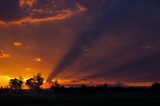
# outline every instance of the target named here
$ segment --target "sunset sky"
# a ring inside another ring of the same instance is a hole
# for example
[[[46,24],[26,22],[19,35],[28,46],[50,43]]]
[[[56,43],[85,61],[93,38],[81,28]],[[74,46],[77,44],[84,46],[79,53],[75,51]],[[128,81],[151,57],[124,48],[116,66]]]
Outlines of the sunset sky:
[[[143,85],[147,84],[151,82],[156,82],[160,81],[160,5],[160,0],[0,0],[0,86],[7,85],[9,79],[15,77],[21,76],[25,78],[28,78],[37,73],[42,73],[42,76],[49,82],[54,78],[70,80],[72,82],[89,81],[97,81],[120,82],[137,84],[141,83]]]

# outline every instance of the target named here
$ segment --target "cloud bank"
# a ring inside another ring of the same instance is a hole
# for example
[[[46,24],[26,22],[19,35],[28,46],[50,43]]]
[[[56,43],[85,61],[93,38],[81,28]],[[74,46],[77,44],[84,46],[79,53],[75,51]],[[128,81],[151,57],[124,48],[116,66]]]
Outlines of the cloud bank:
[[[4,1],[4,0],[1,3],[0,13],[2,13],[2,14],[0,18],[0,24],[3,25],[12,25],[14,24],[19,25],[31,23],[30,24],[45,22],[52,21],[57,21],[66,19],[76,14],[87,11],[87,10],[85,7],[78,3],[71,3],[67,5],[66,6],[66,1],[62,0],[25,0],[14,0],[12,1],[8,0]]]

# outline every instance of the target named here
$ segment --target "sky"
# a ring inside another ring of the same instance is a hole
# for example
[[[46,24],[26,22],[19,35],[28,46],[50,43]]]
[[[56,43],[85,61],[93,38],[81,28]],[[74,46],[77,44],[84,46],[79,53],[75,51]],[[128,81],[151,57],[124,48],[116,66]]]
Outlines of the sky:
[[[151,82],[156,82],[160,81],[160,26],[160,13],[159,0],[1,0],[0,3],[0,76],[0,86],[7,84],[9,79],[12,78],[21,76],[25,78],[32,77],[34,74],[41,73],[44,78],[49,82],[56,78],[70,80],[71,82],[98,81],[132,83],[137,84],[141,83],[142,85]]]

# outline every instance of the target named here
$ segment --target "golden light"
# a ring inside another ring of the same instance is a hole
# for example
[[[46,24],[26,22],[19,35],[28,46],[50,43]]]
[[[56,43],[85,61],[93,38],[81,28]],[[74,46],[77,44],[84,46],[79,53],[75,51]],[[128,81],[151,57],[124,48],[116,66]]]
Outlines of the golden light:
[[[71,81],[70,80],[62,79],[52,79],[52,83],[55,83],[56,81],[60,84],[67,84]]]
[[[5,75],[1,75],[0,78],[0,86],[4,86],[2,87],[7,86],[8,86],[8,83],[11,78],[10,76]]]
[[[43,83],[46,83],[46,80],[44,80]]]

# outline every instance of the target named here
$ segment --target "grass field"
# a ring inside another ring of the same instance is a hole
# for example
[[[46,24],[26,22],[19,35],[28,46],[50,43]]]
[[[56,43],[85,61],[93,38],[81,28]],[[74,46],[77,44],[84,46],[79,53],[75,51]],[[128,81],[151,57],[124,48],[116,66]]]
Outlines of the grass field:
[[[33,95],[19,95],[1,96],[0,99],[0,106],[160,106],[160,95],[156,94],[132,94],[116,93],[114,94],[57,94]]]

